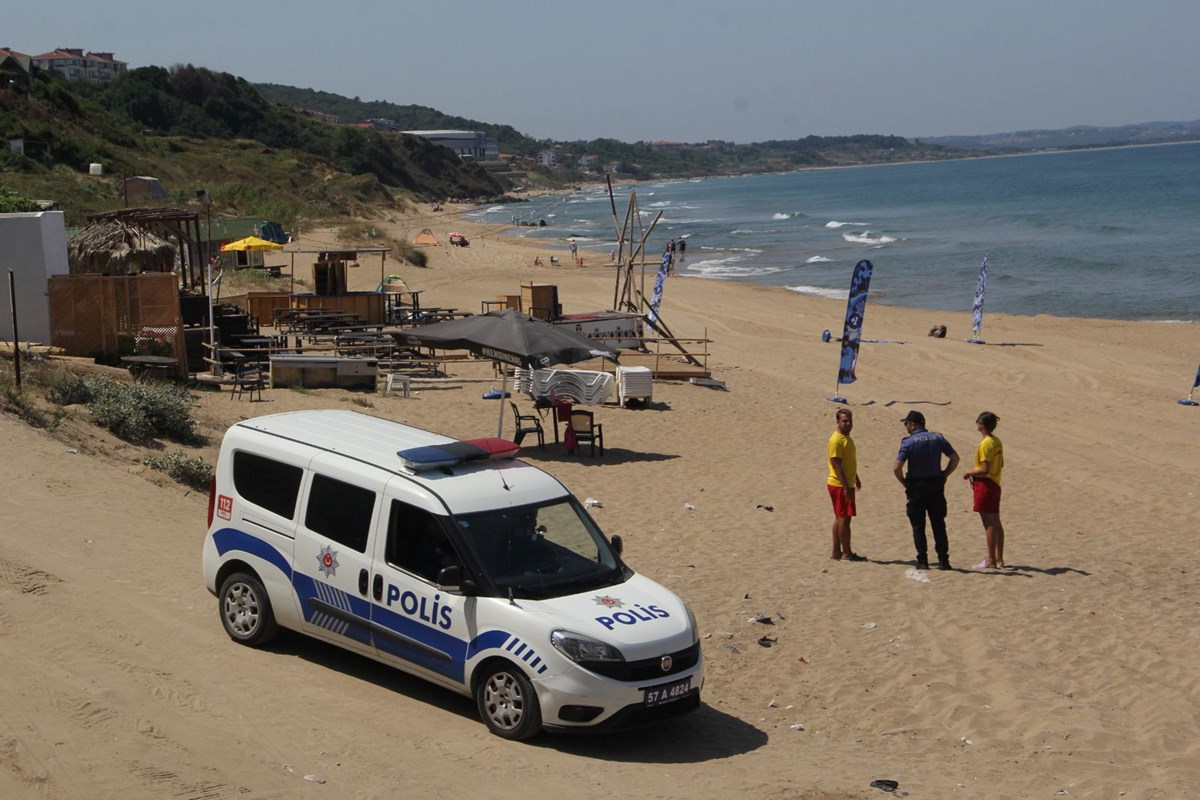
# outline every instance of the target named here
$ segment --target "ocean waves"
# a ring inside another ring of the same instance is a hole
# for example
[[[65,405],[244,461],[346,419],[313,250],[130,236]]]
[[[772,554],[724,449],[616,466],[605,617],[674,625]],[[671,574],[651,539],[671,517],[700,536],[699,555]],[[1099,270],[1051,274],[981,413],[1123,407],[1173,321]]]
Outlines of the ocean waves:
[[[1200,320],[1200,290],[1195,277],[1194,222],[1200,215],[1200,144],[1164,146],[790,173],[618,186],[616,204],[621,219],[633,190],[640,197],[642,218],[635,226],[640,237],[650,216],[663,214],[646,243],[646,253],[659,254],[668,241],[687,235],[689,260],[676,264],[680,274],[766,285],[808,295],[844,299],[854,264],[867,257],[876,265],[871,287],[872,302],[969,313],[982,256],[990,251],[987,312],[1134,319]],[[609,249],[613,218],[606,191],[575,194],[567,212],[562,197],[533,197],[528,204],[493,205],[471,216],[501,226],[515,218],[547,221],[546,227],[513,229],[515,233],[554,242],[574,233],[597,237],[593,247]]]

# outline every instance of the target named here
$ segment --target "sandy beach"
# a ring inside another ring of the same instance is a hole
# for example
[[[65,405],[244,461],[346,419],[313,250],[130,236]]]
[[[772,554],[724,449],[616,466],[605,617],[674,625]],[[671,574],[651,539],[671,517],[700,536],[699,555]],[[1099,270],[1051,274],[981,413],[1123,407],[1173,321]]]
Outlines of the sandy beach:
[[[11,695],[0,711],[0,796],[7,798],[384,798],[405,797],[868,798],[882,795],[870,782],[889,778],[912,798],[1187,798],[1200,778],[1200,634],[1195,621],[1200,571],[1187,560],[1200,523],[1200,409],[1181,406],[1197,366],[1196,325],[987,315],[982,346],[969,344],[970,315],[868,305],[863,336],[906,343],[863,344],[855,384],[839,388],[853,412],[862,487],[853,538],[866,563],[831,562],[825,446],[834,424],[838,344],[821,342],[821,330],[841,331],[845,302],[726,282],[677,277],[667,283],[661,313],[678,338],[708,338],[708,367],[727,390],[659,380],[649,408],[597,407],[606,438],[603,459],[526,446],[521,456],[559,477],[577,496],[603,500],[591,513],[606,532],[624,537],[626,562],[687,599],[699,620],[707,667],[701,711],[657,727],[602,737],[544,735],[524,745],[489,736],[471,701],[327,645],[293,635],[259,651],[229,641],[199,572],[207,499],[141,464],[144,453],[91,425],[81,407],[52,435],[0,415],[2,506],[0,517],[0,678]],[[610,309],[617,270],[588,254],[583,268],[571,266],[566,247],[519,241],[471,224],[452,208],[378,223],[389,236],[413,235],[428,225],[442,242],[423,269],[386,261],[430,305],[470,310],[527,280],[556,284],[565,313]],[[980,410],[998,413],[1006,460],[1002,513],[1009,570],[972,571],[985,553],[983,531],[961,468],[947,483],[951,571],[917,573],[902,488],[891,472],[910,409],[920,410],[970,464]],[[496,405],[480,396],[497,381],[488,362],[463,362],[461,388],[424,388],[413,398],[328,390],[267,389],[262,403],[199,392],[196,413],[210,444],[188,451],[214,464],[222,430],[239,419],[300,408],[352,408],[461,438],[495,433]],[[354,289],[375,289],[381,267],[369,258],[353,273]],[[449,230],[466,232],[470,248],[445,247]],[[332,240],[316,230],[300,246],[317,248]],[[944,340],[926,335],[938,323],[949,329]]]

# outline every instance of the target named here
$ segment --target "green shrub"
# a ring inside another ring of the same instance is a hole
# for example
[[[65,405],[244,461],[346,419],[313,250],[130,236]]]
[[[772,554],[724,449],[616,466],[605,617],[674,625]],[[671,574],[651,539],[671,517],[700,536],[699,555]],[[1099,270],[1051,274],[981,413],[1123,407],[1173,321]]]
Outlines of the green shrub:
[[[61,368],[50,375],[49,382],[48,399],[55,404],[62,405],[89,404],[93,398],[93,392],[84,378]]]
[[[196,457],[189,458],[184,451],[174,451],[162,457],[148,456],[143,459],[143,463],[153,468],[164,472],[179,483],[200,491],[208,490],[214,469],[200,458]]]
[[[108,429],[118,437],[134,443],[143,443],[160,436],[184,443],[193,443],[201,441],[195,429],[195,420],[190,417],[193,402],[190,394],[186,388],[177,384],[151,381],[141,381],[125,384],[102,378],[84,378],[86,389],[92,395],[88,405],[97,423]]]

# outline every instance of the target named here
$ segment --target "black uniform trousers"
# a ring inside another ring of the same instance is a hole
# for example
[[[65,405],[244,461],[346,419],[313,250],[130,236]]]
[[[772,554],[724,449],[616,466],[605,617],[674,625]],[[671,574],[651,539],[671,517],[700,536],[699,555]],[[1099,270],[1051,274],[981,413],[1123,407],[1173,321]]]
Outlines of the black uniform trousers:
[[[933,535],[935,550],[939,561],[948,561],[948,540],[945,522],[947,507],[944,493],[945,477],[940,474],[936,477],[924,478],[906,478],[906,512],[912,528],[914,544],[918,561],[928,562],[928,548],[926,534],[926,516],[928,516]]]

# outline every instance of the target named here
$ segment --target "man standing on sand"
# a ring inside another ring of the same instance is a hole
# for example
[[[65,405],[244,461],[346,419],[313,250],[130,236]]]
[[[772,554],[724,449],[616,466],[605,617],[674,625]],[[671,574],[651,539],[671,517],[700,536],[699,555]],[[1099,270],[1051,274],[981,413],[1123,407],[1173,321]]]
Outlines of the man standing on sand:
[[[940,433],[926,431],[924,414],[913,409],[901,421],[908,434],[902,441],[893,469],[894,474],[905,490],[907,500],[906,511],[912,530],[917,569],[928,570],[929,566],[925,522],[927,514],[932,529],[939,570],[949,570],[948,543],[945,521],[947,507],[944,490],[946,479],[958,467],[959,457],[951,445]],[[944,469],[941,464],[943,454],[948,460]],[[903,472],[906,461],[908,465],[907,477]]]
[[[847,561],[866,561],[865,557],[854,553],[851,547],[851,522],[856,513],[856,490],[861,489],[861,481],[858,476],[855,445],[850,436],[853,426],[853,414],[848,408],[837,409],[835,416],[837,427],[828,441],[828,452],[829,474],[827,481],[827,489],[831,498],[835,517],[832,528],[832,559]]]
[[[972,481],[974,500],[974,510],[980,514],[986,537],[987,557],[973,568],[977,570],[1004,567],[1004,531],[999,512],[1001,493],[1000,481],[1004,463],[1003,444],[993,433],[999,418],[991,412],[983,411],[976,419],[977,429],[984,437],[976,451],[973,469],[965,472],[963,478]]]

